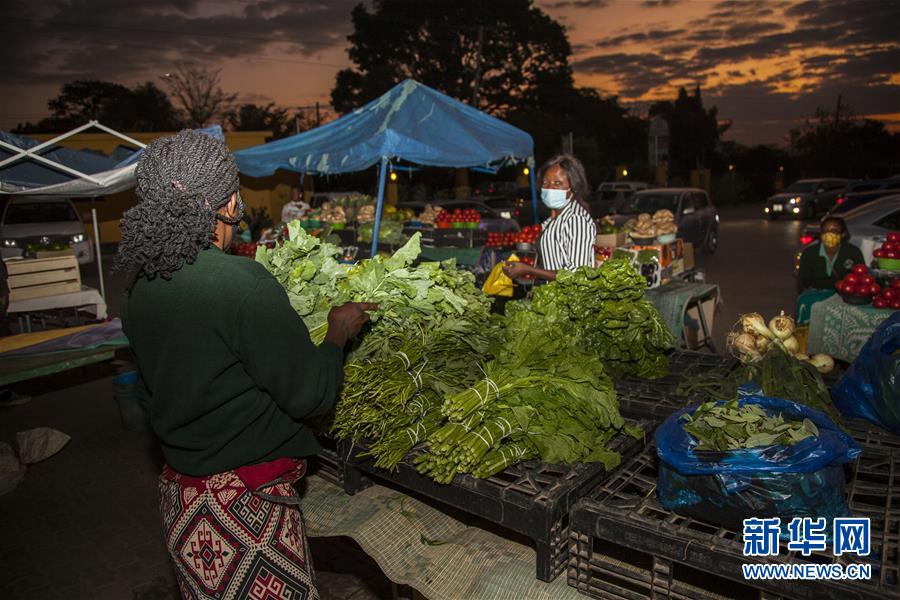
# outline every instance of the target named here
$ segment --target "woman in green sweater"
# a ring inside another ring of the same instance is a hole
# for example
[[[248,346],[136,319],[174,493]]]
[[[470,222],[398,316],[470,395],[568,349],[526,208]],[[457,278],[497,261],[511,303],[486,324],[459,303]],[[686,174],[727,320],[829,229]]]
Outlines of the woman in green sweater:
[[[184,131],[174,136],[158,139],[146,147],[136,169],[138,205],[125,213],[116,268],[132,277],[123,302],[123,327],[137,358],[141,379],[140,394],[167,461],[160,478],[160,505],[168,547],[183,597],[243,598],[262,589],[280,589],[283,596],[318,598],[297,497],[291,484],[304,474],[306,457],[320,449],[306,421],[332,409],[343,379],[343,346],[360,331],[374,305],[348,304],[330,311],[328,338],[317,348],[277,280],[255,261],[225,254],[243,210],[234,158],[223,142],[196,132]]]

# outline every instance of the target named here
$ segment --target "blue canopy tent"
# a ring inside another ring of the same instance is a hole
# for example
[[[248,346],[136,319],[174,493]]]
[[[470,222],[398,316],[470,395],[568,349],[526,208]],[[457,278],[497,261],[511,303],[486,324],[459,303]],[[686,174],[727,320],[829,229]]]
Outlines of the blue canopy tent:
[[[235,152],[239,170],[246,175],[257,177],[270,175],[279,169],[314,175],[343,173],[363,170],[380,162],[376,212],[371,255],[377,251],[388,163],[395,159],[427,166],[462,168],[485,167],[493,168],[523,162],[533,167],[533,143],[530,135],[498,119],[412,80],[406,80],[370,103],[328,124],[291,137]],[[530,173],[534,214],[538,215],[533,168]]]

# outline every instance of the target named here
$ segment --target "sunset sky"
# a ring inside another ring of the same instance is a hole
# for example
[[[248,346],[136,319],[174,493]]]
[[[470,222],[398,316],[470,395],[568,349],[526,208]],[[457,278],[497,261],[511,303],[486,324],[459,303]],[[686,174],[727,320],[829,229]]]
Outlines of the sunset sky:
[[[787,130],[822,105],[833,109],[839,94],[856,113],[884,119],[894,131],[900,128],[900,2],[887,0],[836,0],[824,2],[765,2],[666,0],[541,0],[536,4],[566,27],[573,50],[572,64],[578,85],[594,87],[603,95],[615,95],[639,113],[654,99],[673,97],[679,86],[701,84],[706,105],[718,105],[720,118],[732,121],[726,138],[746,143],[784,143]],[[129,85],[154,80],[188,59],[221,69],[223,88],[239,93],[241,101],[296,107],[328,102],[336,71],[350,65],[346,52],[351,9],[359,0],[264,0],[255,2],[186,0],[59,0],[41,3],[12,0],[0,7],[0,29],[6,42],[6,56],[0,69],[4,85],[0,105],[0,129],[47,116],[46,101],[57,94],[63,82],[79,79],[104,79]]]

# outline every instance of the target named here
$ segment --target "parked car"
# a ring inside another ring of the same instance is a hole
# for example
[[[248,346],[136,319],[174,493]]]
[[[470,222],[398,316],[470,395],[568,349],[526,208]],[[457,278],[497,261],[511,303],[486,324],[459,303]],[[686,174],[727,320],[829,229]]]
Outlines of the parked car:
[[[776,219],[781,215],[803,218],[812,218],[818,214],[828,212],[836,203],[838,198],[848,185],[848,179],[806,179],[795,182],[782,191],[768,198],[764,210],[769,219]]]
[[[710,254],[716,251],[718,243],[719,214],[705,190],[694,188],[658,188],[639,191],[635,193],[627,203],[613,217],[615,223],[620,226],[630,219],[641,213],[652,213],[662,209],[670,210],[674,214],[679,237]]]
[[[893,178],[882,180],[869,180],[856,182],[848,186],[847,190],[839,196],[835,204],[827,215],[840,216],[871,201],[884,196],[900,193],[900,179]]]
[[[900,193],[876,199],[839,216],[844,219],[851,237],[851,243],[857,243],[864,238],[885,236],[889,231],[900,231]],[[816,242],[820,236],[820,223],[806,225],[800,239],[801,247],[795,255],[794,270],[794,275],[798,276],[801,253],[810,245]]]
[[[614,213],[624,207],[632,196],[638,191],[650,188],[649,184],[642,182],[608,182],[600,185],[592,196],[589,202],[591,208],[590,212],[592,217],[596,218]]]
[[[885,196],[875,199],[845,213],[837,215],[844,219],[852,239],[861,239],[867,237],[885,235],[887,231],[900,231],[900,194]],[[800,240],[804,247],[818,240],[820,236],[820,223],[808,224],[803,230]]]
[[[511,218],[517,221],[520,226],[528,226],[534,224],[533,215],[533,200],[530,188],[517,188],[514,193],[480,198],[486,205],[495,210],[504,218]],[[550,217],[550,210],[541,202],[538,191],[538,222],[542,222]]]
[[[479,197],[462,200],[436,200],[428,203],[416,201],[399,203],[397,208],[410,208],[417,213],[422,212],[426,204],[439,207],[450,212],[456,209],[474,209],[478,211],[481,217],[481,223],[480,228],[490,231],[505,232],[517,232],[521,229],[517,221],[511,218],[501,216],[499,212],[485,204]]]
[[[80,265],[92,262],[94,258],[93,249],[83,223],[71,200],[66,198],[43,196],[0,196],[0,252],[3,258],[20,257],[24,255],[29,246],[56,248],[72,248]]]

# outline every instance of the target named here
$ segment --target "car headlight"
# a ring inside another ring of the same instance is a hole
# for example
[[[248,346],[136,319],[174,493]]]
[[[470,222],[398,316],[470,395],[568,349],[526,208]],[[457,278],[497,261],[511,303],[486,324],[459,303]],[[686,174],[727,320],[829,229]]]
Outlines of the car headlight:
[[[85,235],[83,234],[76,234],[71,237],[70,243],[80,243],[85,241]]]
[[[16,248],[18,244],[16,239],[3,239],[3,247],[10,248]]]

